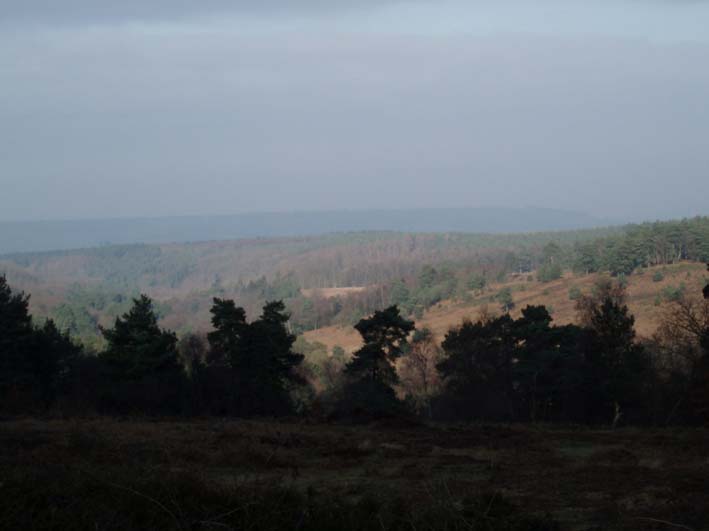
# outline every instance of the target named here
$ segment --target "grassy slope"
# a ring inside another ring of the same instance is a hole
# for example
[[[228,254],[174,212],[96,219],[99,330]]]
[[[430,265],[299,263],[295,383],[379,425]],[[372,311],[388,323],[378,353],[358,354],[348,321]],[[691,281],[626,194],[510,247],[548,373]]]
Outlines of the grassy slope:
[[[562,279],[548,283],[528,282],[526,274],[512,278],[506,282],[490,285],[483,294],[479,294],[469,303],[445,301],[428,310],[417,324],[419,328],[428,327],[442,340],[448,330],[465,319],[475,319],[486,304],[488,310],[499,311],[499,304],[490,300],[500,289],[507,287],[511,288],[516,307],[511,315],[517,316],[522,308],[528,305],[544,305],[553,309],[552,315],[556,324],[567,324],[575,321],[575,302],[569,299],[569,290],[574,285],[584,292],[589,293],[598,275],[578,276],[568,274]],[[636,331],[640,336],[649,337],[656,330],[659,317],[666,303],[664,299],[660,307],[655,304],[656,298],[665,288],[685,283],[688,293],[700,292],[706,277],[706,265],[697,263],[682,263],[646,269],[642,274],[628,276],[628,305],[636,320]],[[308,341],[318,341],[331,348],[337,344],[350,352],[360,347],[359,335],[350,327],[333,326],[307,332],[305,336]],[[664,272],[664,281],[653,282],[653,275],[658,271]]]

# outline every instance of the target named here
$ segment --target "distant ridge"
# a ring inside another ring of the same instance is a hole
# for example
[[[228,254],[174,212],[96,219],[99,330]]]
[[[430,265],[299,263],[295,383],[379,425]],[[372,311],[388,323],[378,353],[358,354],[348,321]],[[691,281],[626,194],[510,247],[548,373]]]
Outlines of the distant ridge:
[[[566,230],[604,226],[612,222],[578,212],[543,208],[433,208],[429,209],[328,211],[273,213],[251,213],[223,216],[208,216],[11,222],[0,222],[0,254],[88,248],[111,244],[190,242],[247,238],[307,236],[338,232],[369,231],[507,233]]]

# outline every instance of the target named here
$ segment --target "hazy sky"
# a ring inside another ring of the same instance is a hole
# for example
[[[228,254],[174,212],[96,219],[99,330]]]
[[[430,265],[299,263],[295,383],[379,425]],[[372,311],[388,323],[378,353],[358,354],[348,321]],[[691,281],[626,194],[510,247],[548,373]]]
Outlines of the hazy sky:
[[[655,0],[475,0],[461,1],[211,0],[0,0],[0,220],[218,214],[255,211],[466,206],[538,206],[581,210],[595,215],[641,219],[709,213],[709,1]]]

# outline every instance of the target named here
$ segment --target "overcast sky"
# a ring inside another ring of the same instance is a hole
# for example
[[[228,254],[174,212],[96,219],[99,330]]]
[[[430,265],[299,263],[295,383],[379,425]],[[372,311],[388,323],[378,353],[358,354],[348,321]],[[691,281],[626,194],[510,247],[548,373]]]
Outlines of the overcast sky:
[[[709,213],[709,2],[681,0],[441,0],[433,1],[239,0],[0,0],[0,220],[223,214],[253,211],[470,206],[536,206],[581,210],[598,216],[641,219]]]

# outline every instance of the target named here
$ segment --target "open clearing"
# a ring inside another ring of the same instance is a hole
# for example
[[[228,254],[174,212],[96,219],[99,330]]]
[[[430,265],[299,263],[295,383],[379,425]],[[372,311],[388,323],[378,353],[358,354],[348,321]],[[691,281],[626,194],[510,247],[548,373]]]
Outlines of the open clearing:
[[[528,305],[544,305],[549,309],[556,324],[561,325],[576,322],[575,302],[569,297],[569,292],[574,286],[584,293],[589,293],[600,275],[577,276],[567,273],[564,278],[546,283],[527,280],[528,274],[512,275],[508,281],[489,285],[482,293],[475,293],[472,300],[467,302],[446,300],[429,309],[417,323],[417,328],[429,327],[441,341],[449,329],[460,324],[463,319],[477,319],[482,308],[499,313],[499,303],[493,300],[495,294],[504,288],[510,288],[516,308],[510,314],[518,318],[522,309]],[[706,264],[685,262],[672,265],[653,267],[627,277],[627,302],[630,310],[636,319],[636,331],[640,337],[649,337],[655,332],[666,303],[662,293],[669,288],[685,287],[687,293],[699,293],[706,282]],[[361,346],[359,334],[352,327],[330,326],[306,332],[304,336],[309,341],[323,343],[330,349],[337,344],[348,352],[352,352]],[[653,278],[658,271],[662,273],[663,279],[656,282]]]

